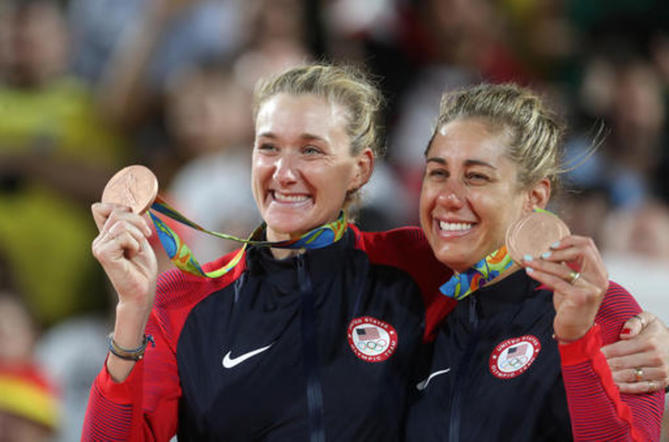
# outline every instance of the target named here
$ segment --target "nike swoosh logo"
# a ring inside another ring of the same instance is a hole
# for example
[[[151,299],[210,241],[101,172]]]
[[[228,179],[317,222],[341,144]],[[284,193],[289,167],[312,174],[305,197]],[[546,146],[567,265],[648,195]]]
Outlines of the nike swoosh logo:
[[[449,372],[451,368],[447,368],[447,369],[436,371],[432,373],[424,380],[420,382],[416,385],[416,388],[420,391],[425,390],[427,387],[432,378]]]
[[[224,357],[222,361],[222,366],[228,369],[232,368],[250,358],[270,348],[274,344],[272,343],[267,346],[251,351],[234,358],[231,357],[231,351],[228,352]]]

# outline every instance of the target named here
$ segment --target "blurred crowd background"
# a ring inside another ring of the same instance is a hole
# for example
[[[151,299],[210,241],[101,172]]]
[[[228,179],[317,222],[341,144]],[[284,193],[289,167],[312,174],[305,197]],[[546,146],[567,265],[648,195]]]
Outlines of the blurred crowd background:
[[[362,66],[376,78],[386,97],[382,123],[385,128],[387,150],[364,193],[357,220],[364,229],[375,230],[416,223],[423,157],[443,91],[479,82],[517,82],[539,91],[566,123],[564,182],[550,208],[566,220],[574,233],[593,236],[605,258],[611,277],[629,288],[643,306],[669,322],[669,226],[669,2],[661,0],[0,0],[0,441],[78,440],[90,384],[104,361],[115,297],[89,248],[96,231],[89,209],[113,173],[127,164],[144,163],[158,175],[162,195],[190,218],[210,229],[245,236],[260,222],[250,190],[250,156],[252,143],[251,94],[256,79],[306,61],[334,61]],[[238,246],[179,229],[200,261],[207,261]],[[164,269],[170,265],[157,243]],[[584,161],[592,145],[599,148]]]

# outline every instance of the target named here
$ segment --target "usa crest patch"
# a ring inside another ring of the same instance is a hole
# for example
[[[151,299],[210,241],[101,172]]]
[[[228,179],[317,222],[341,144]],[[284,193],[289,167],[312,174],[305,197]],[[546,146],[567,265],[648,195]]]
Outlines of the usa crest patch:
[[[348,342],[355,355],[362,360],[369,362],[378,362],[385,361],[394,353],[397,348],[398,338],[397,333],[393,326],[385,322],[370,316],[366,316],[353,319],[349,324],[347,331]]]
[[[497,345],[491,354],[489,361],[489,367],[492,374],[496,377],[502,379],[508,379],[516,377],[522,374],[529,368],[536,358],[541,349],[540,341],[534,335],[526,335],[520,337],[508,339]]]

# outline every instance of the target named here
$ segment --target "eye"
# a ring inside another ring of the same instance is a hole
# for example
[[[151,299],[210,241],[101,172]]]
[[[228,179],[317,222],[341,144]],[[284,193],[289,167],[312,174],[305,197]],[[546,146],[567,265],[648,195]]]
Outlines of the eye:
[[[466,175],[466,179],[474,184],[481,183],[481,184],[486,183],[490,181],[490,177],[487,175],[482,173],[476,172],[468,172]]]
[[[443,168],[438,168],[434,167],[436,168],[430,168],[427,170],[425,176],[434,179],[444,179],[449,177],[450,176],[449,171]]]
[[[311,155],[315,155],[323,153],[321,149],[316,146],[312,145],[308,145],[303,147],[302,151],[304,154]]]
[[[257,145],[256,149],[263,152],[274,152],[278,150],[277,146],[271,143],[264,142]]]

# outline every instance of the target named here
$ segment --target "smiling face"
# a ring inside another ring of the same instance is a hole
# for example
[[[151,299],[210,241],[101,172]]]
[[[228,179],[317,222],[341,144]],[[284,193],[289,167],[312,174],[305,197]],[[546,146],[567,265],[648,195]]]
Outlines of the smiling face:
[[[456,271],[462,272],[504,244],[505,233],[511,223],[534,208],[545,206],[549,195],[550,185],[547,180],[542,180],[529,189],[522,189],[517,180],[518,166],[506,156],[506,144],[509,138],[505,131],[493,129],[488,121],[476,117],[451,121],[442,126],[434,136],[426,156],[426,168],[420,202],[420,214],[421,224],[436,257],[444,264]]]
[[[252,185],[255,200],[261,214],[267,225],[267,239],[274,241],[295,237],[321,225],[335,220],[343,206],[348,192],[358,188],[366,182],[372,170],[373,154],[369,148],[355,155],[351,154],[351,140],[346,131],[347,115],[345,108],[313,94],[293,95],[279,93],[269,98],[261,104],[257,114],[252,166]]]

